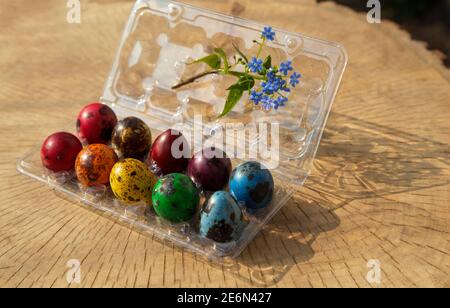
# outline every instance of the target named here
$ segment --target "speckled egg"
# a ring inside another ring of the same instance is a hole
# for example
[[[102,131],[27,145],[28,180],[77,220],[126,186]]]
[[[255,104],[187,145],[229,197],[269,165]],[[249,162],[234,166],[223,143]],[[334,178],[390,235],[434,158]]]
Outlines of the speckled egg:
[[[64,132],[59,132],[49,136],[42,145],[41,150],[41,156],[42,164],[48,169],[55,172],[69,171],[74,169],[76,157],[82,149],[82,145],[78,138],[70,133]]]
[[[245,226],[245,224],[241,210],[237,203],[229,193],[225,191],[217,191],[210,197],[201,210],[199,232],[201,236],[208,238],[217,242],[223,243],[238,240]]]
[[[89,144],[108,144],[111,140],[112,132],[117,123],[117,118],[113,110],[108,105],[97,102],[88,105],[83,108],[78,115],[76,124],[79,137]]]
[[[194,155],[194,157],[189,161],[188,170],[188,175],[199,188],[205,191],[218,191],[225,187],[228,182],[232,166],[231,161],[223,151],[214,147],[206,148]]]
[[[86,147],[78,154],[75,165],[76,175],[81,184],[85,186],[96,186],[109,184],[109,179],[110,173],[114,165],[118,160],[116,153],[109,147],[103,144],[93,144]]]
[[[233,170],[229,186],[231,195],[241,204],[247,207],[248,209],[253,210],[264,208],[269,204],[273,197],[274,185],[273,178],[269,170],[259,163],[257,162],[247,162],[240,165]]]
[[[116,198],[126,204],[132,205],[141,201],[145,201],[148,205],[151,201],[152,190],[157,180],[144,163],[135,159],[126,159],[116,163],[113,168],[110,175],[110,186]]]
[[[199,202],[199,193],[194,183],[186,175],[175,173],[174,174],[170,174],[160,179],[156,184],[153,190],[152,199],[153,208],[158,216],[175,223],[189,221],[195,215],[197,206]]]
[[[152,137],[150,129],[141,119],[134,117],[128,117],[118,122],[118,123],[114,129],[112,136],[112,144],[115,150],[117,151],[125,158],[145,159],[151,147]]]
[[[153,143],[149,156],[148,162],[152,170],[155,174],[162,175],[184,172],[186,170],[190,156],[190,148],[186,138],[179,132],[175,130],[169,129],[158,136]]]

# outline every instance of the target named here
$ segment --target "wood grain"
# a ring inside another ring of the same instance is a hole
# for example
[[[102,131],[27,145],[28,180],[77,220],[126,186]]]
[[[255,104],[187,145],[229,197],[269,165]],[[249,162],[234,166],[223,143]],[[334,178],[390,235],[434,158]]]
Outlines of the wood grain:
[[[450,287],[450,181],[449,158],[450,73],[441,64],[436,56],[391,22],[383,21],[381,25],[368,25],[364,15],[331,3],[316,4],[313,0],[208,1],[194,0],[186,2],[342,43],[349,52],[350,62],[317,157],[314,174],[301,190],[254,241],[232,267],[210,265],[189,253],[144,236],[64,200],[45,186],[17,173],[14,162],[48,134],[67,125],[83,104],[100,96],[123,27],[133,3],[125,0],[98,0],[82,1],[82,24],[76,25],[66,23],[66,1],[52,0],[34,2],[18,0],[1,2],[0,7],[0,127],[0,286],[5,287],[235,287],[256,286],[303,287]],[[81,260],[82,285],[66,283],[67,263],[70,259]],[[382,284],[369,284],[366,279],[369,259],[381,260]]]

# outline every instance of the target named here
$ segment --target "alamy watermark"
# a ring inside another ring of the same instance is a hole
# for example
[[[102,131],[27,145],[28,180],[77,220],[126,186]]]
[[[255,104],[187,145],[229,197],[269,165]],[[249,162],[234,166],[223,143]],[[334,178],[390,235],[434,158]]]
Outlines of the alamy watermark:
[[[81,284],[81,262],[76,259],[72,259],[67,262],[66,266],[68,270],[66,274],[66,279],[68,284]]]
[[[367,8],[369,8],[370,9],[368,13],[367,14],[367,19],[368,23],[373,24],[378,23],[376,24],[380,24],[381,22],[381,4],[379,0],[369,0],[367,3]]]
[[[69,24],[80,24],[81,22],[81,5],[80,0],[68,0],[66,5],[67,9],[67,12],[66,19]]]
[[[369,284],[375,284],[380,285],[382,277],[381,276],[381,261],[377,259],[372,259],[367,262],[367,266],[369,270],[367,274],[366,279]]]
[[[81,24],[81,5],[80,0],[68,0],[66,5],[67,9],[66,21],[70,24]],[[371,24],[377,24],[381,23],[381,4],[380,0],[368,0],[366,7],[370,9],[367,14],[367,22]]]
[[[184,138],[177,138],[172,144],[171,153],[174,158],[179,158],[183,157],[190,158],[191,150],[196,153],[204,149],[214,149],[211,151],[204,153],[207,157],[209,155],[217,158],[224,153],[231,159],[237,158],[243,160],[258,160],[262,162],[267,169],[274,169],[278,167],[280,162],[280,128],[278,123],[269,123],[265,122],[244,124],[242,123],[228,123],[223,126],[212,127],[208,124],[204,125],[202,116],[197,115],[194,118],[193,130],[189,129],[183,130],[182,123],[179,128],[177,124],[171,132],[174,136],[178,136],[180,130]],[[213,150],[220,149],[221,151]]]

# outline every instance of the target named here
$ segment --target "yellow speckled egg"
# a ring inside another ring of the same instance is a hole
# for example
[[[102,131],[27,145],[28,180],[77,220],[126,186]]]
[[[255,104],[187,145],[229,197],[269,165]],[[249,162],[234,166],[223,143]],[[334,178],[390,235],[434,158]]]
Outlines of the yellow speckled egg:
[[[142,201],[147,203],[151,203],[151,197],[153,188],[157,180],[145,164],[139,160],[128,158],[115,164],[110,174],[110,185],[113,192],[117,199],[128,205],[132,205]]]

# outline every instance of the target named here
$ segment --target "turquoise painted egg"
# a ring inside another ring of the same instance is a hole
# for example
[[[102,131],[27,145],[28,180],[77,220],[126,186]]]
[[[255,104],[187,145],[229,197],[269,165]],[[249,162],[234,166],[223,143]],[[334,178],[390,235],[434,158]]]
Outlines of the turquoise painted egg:
[[[231,195],[225,191],[217,191],[209,198],[203,207],[200,214],[200,222],[199,231],[201,236],[205,237],[217,242],[224,243],[238,240],[245,226],[242,211]]]

